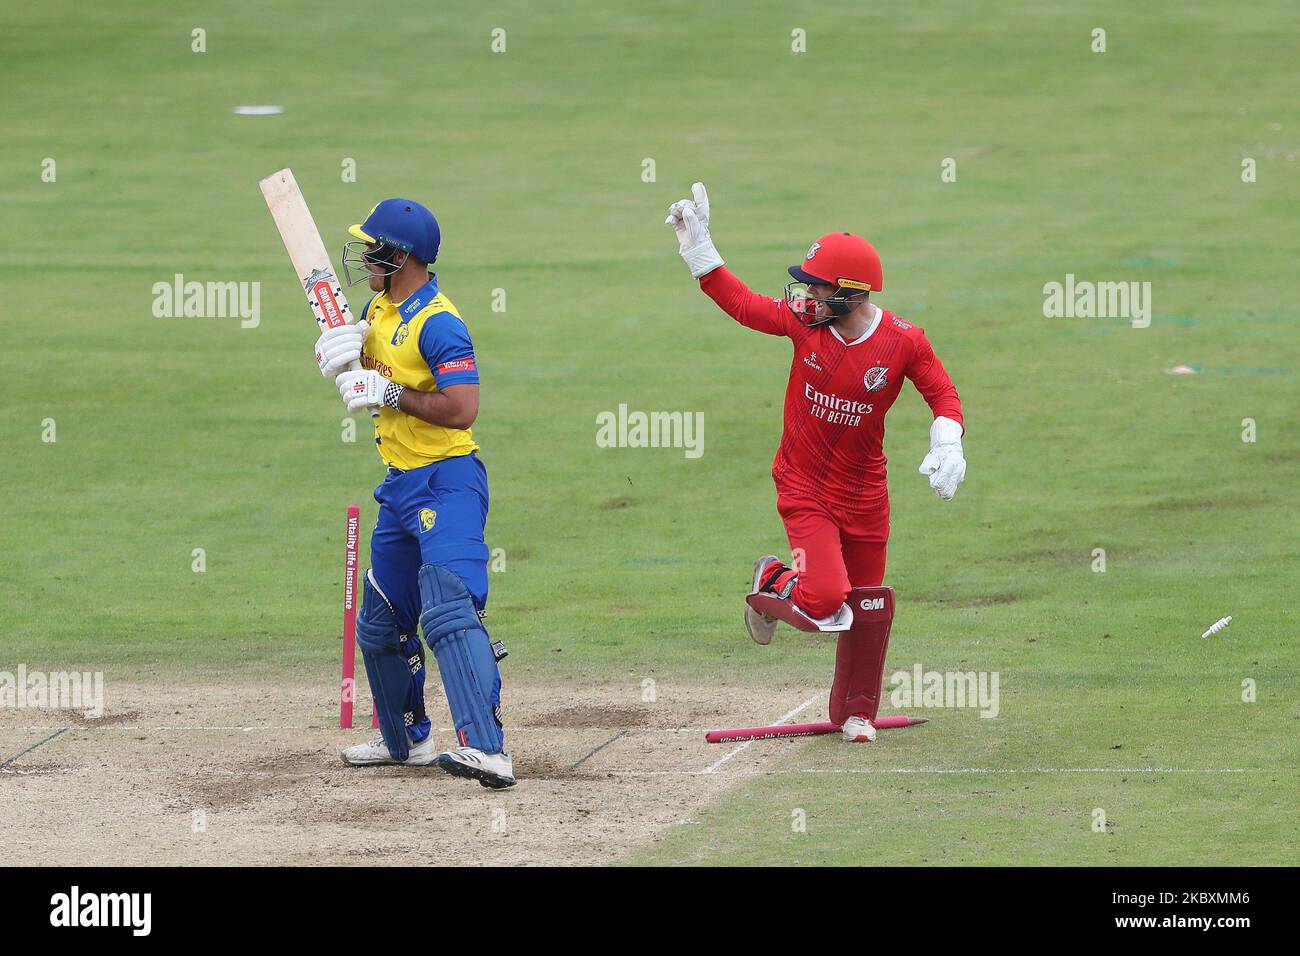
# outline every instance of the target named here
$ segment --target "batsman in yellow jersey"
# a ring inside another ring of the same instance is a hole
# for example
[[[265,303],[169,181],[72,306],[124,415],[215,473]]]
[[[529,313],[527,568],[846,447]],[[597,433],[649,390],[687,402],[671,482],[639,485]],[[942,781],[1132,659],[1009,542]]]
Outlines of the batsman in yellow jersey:
[[[379,507],[356,632],[380,724],[381,738],[343,750],[343,761],[356,766],[385,764],[432,765],[495,789],[515,784],[511,756],[504,751],[498,661],[505,656],[504,645],[491,640],[482,622],[488,594],[487,549],[483,536],[489,501],[486,473],[471,431],[479,406],[479,375],[469,331],[429,268],[440,250],[440,228],[430,210],[412,200],[395,198],[377,204],[363,223],[351,227],[342,262],[349,286],[366,279],[373,294],[356,324],[326,330],[315,344],[321,374],[333,378],[350,413],[378,411],[374,439],[388,472],[374,494]],[[424,706],[424,654],[417,633],[417,624],[438,663],[457,736],[457,746],[438,754]],[[347,370],[358,359],[363,371]]]

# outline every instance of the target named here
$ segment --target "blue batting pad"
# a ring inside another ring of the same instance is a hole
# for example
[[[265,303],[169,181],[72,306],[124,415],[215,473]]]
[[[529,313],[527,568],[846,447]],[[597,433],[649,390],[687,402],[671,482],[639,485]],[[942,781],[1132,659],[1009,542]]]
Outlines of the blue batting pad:
[[[503,749],[503,732],[499,717],[500,677],[495,654],[468,590],[454,573],[435,565],[424,565],[419,571],[419,585],[422,604],[421,624],[425,641],[430,646],[438,663],[460,745],[473,747],[487,753],[500,753]]]

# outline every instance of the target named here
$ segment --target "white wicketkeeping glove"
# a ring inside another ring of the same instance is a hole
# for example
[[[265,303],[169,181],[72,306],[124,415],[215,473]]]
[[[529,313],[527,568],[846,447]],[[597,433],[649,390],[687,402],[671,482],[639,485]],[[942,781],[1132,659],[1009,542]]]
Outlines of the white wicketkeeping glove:
[[[931,448],[919,467],[920,474],[929,476],[930,485],[942,499],[949,500],[954,497],[957,487],[964,479],[966,468],[962,444],[963,426],[954,420],[944,417],[937,417],[933,422],[930,431]]]
[[[400,397],[405,387],[393,382],[377,371],[364,370],[362,371],[344,371],[335,378],[336,384],[349,412],[355,412],[385,406],[396,409],[400,409]]]
[[[666,223],[674,227],[679,243],[679,252],[689,268],[693,277],[699,278],[724,264],[709,234],[710,205],[704,183],[697,182],[692,185],[693,200],[680,200],[670,205]]]
[[[361,355],[363,342],[370,325],[363,320],[355,324],[342,325],[325,330],[318,339],[315,346],[316,359],[322,375],[327,378],[334,378],[354,361],[358,361]]]

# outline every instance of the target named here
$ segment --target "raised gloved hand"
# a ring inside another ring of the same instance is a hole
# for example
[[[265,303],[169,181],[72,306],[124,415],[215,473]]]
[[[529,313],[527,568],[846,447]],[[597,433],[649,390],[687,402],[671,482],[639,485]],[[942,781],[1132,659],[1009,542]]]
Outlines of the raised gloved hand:
[[[361,371],[345,371],[336,376],[335,382],[349,412],[356,412],[365,409],[378,409],[381,405],[400,410],[400,398],[405,386],[394,383],[377,371],[365,370]]]
[[[334,378],[354,361],[359,361],[365,336],[369,328],[368,322],[363,320],[355,324],[349,324],[326,329],[316,341],[315,350],[317,362],[323,376],[327,378]]]
[[[930,485],[942,499],[949,500],[954,497],[957,487],[964,479],[966,468],[962,444],[963,426],[954,420],[944,417],[937,417],[933,422],[930,431],[931,448],[919,467],[920,474],[929,476]]]
[[[693,277],[699,278],[724,264],[712,241],[709,231],[710,206],[704,183],[697,182],[692,185],[693,200],[678,200],[670,205],[666,223],[674,227],[679,243],[679,252],[689,268]]]

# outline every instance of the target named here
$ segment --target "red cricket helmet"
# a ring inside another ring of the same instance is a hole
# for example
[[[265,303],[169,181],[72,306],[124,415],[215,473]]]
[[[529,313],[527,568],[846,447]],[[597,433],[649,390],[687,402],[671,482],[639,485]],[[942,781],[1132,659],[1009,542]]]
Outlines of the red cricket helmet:
[[[846,300],[863,292],[880,292],[883,287],[882,267],[878,253],[865,238],[846,232],[824,234],[812,244],[803,262],[788,269],[790,276],[797,281],[786,286],[787,303],[802,323],[812,326],[823,324],[849,312],[850,308]],[[833,294],[823,299],[807,295],[806,290],[795,289],[797,283],[833,285],[837,288]],[[823,319],[815,319],[815,302],[825,302],[832,314]]]

